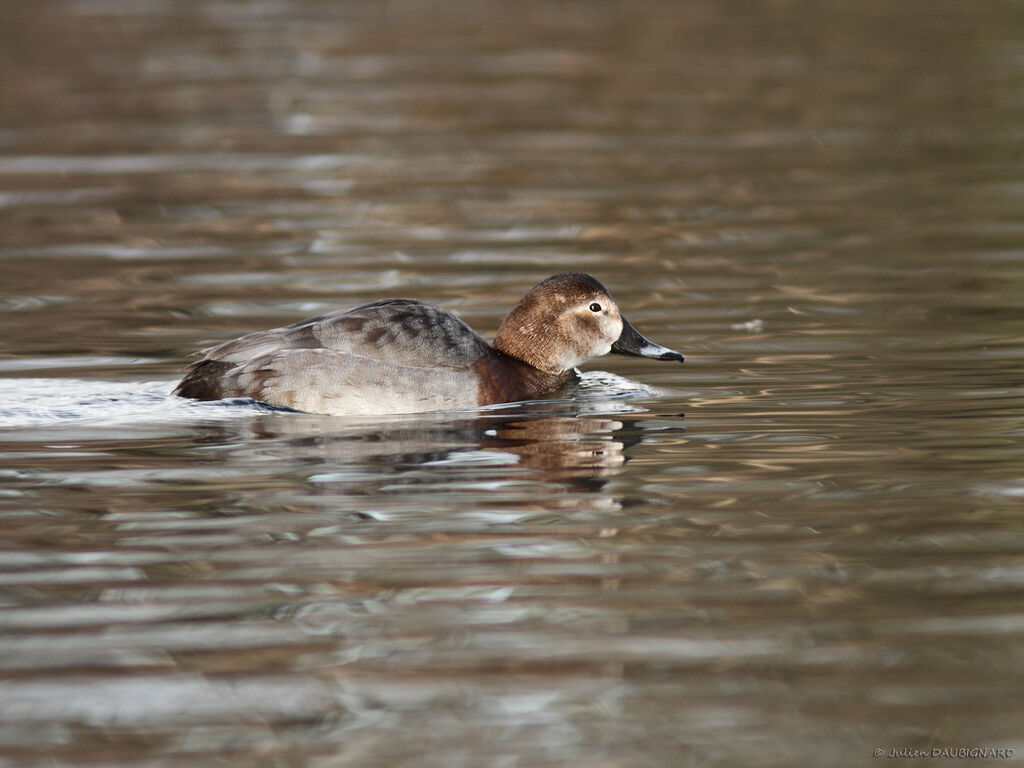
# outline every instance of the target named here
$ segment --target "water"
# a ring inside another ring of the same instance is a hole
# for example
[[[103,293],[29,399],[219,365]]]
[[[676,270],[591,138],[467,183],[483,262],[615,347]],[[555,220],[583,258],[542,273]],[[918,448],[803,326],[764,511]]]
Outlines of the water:
[[[0,766],[604,766],[863,765],[895,750],[922,750],[914,765],[952,763],[937,750],[992,749],[999,764],[1024,757],[1024,610],[1024,378],[1022,15],[1014,2],[715,3],[521,2],[438,3],[71,1],[0,6],[0,435]],[[384,296],[412,296],[445,305],[487,336],[530,285],[563,268],[595,273],[641,332],[688,355],[684,366],[613,357],[593,361],[578,386],[550,400],[471,412],[362,420],[279,412],[250,402],[190,403],[169,394],[189,354],[208,343]]]

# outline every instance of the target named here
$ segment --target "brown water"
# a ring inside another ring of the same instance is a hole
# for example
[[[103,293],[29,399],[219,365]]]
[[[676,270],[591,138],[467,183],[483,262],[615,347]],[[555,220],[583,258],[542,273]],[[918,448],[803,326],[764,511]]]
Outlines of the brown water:
[[[1016,2],[554,2],[176,2],[58,1],[0,4],[0,516],[0,766],[845,766],[902,762],[873,753],[921,749],[914,766],[963,764],[932,750],[1014,750],[983,765],[1024,760],[1024,164],[1024,15]],[[689,355],[685,366],[601,358],[564,398],[494,410],[363,422],[268,411],[250,403],[192,404],[168,395],[189,353],[210,342],[382,296],[413,296],[448,306],[487,336],[527,287],[562,268],[595,273],[641,331]]]

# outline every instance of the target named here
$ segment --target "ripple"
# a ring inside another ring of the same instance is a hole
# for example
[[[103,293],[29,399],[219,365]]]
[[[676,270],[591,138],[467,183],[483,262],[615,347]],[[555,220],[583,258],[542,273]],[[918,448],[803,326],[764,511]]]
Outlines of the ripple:
[[[134,155],[29,155],[0,157],[0,173],[13,174],[134,174],[200,172],[328,171],[369,165],[380,166],[382,159],[355,155],[325,154],[310,155],[214,152],[206,153],[142,154]]]
[[[187,401],[170,394],[177,381],[122,382],[68,378],[0,378],[0,430],[23,430],[29,427],[53,427],[62,428],[78,425],[88,425],[100,429],[122,428],[128,424],[174,424],[187,421],[237,418],[245,412],[241,409],[217,408]],[[35,359],[41,367],[56,367],[53,362],[64,362],[67,367],[78,367],[86,364],[97,365],[127,362],[122,358],[57,358]]]
[[[152,364],[160,361],[156,358],[117,356],[98,356],[82,355],[80,356],[47,356],[16,358],[0,360],[0,372],[15,372],[61,368],[82,368],[102,366],[123,366]],[[9,379],[5,381],[15,382],[20,381],[26,382],[26,387],[39,386],[41,382],[53,382],[64,381],[57,379]],[[12,394],[11,390],[0,385],[0,394]]]
[[[6,722],[34,723],[38,722],[67,721],[98,725],[193,723],[201,724],[211,717],[238,717],[239,712],[246,712],[248,717],[280,716],[299,718],[322,716],[325,711],[338,708],[333,687],[327,682],[297,677],[233,680],[209,680],[199,675],[136,675],[122,679],[98,678],[72,681],[5,681],[5,694],[0,705],[0,717]]]

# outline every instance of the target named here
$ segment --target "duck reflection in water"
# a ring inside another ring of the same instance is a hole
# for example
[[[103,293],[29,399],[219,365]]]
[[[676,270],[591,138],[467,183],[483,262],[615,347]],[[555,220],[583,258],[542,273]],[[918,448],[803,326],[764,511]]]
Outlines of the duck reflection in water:
[[[315,418],[305,414],[270,413],[231,427],[221,424],[208,434],[208,441],[231,446],[222,459],[227,463],[271,462],[282,466],[305,467],[311,479],[308,488],[318,494],[354,499],[438,491],[471,492],[467,495],[480,501],[480,491],[487,491],[488,502],[500,505],[502,496],[515,493],[517,508],[524,508],[524,493],[530,498],[528,506],[536,511],[562,512],[573,509],[612,510],[621,506],[604,488],[628,461],[628,449],[650,435],[642,406],[620,401],[553,401],[512,406],[507,413],[437,414],[369,420],[344,418]]]

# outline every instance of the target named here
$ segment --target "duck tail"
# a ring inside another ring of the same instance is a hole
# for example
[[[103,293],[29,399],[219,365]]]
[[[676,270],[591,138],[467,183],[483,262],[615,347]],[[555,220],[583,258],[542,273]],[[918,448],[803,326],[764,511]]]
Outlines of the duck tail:
[[[174,390],[173,394],[183,397],[201,400],[217,400],[229,396],[226,390],[226,375],[235,365],[220,360],[204,359],[190,365],[185,376]]]

